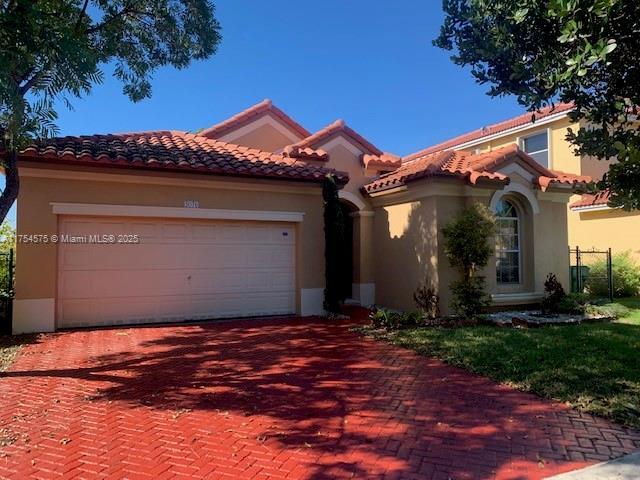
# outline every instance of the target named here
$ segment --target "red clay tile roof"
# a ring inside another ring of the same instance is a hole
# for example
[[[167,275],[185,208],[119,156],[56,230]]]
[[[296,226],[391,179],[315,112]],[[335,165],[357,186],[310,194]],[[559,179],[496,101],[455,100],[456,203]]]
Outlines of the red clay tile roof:
[[[366,169],[367,168],[372,167],[381,169],[382,170],[390,171],[394,170],[402,165],[402,161],[400,157],[385,152],[381,155],[363,154],[362,161]]]
[[[506,184],[510,181],[507,175],[494,171],[504,163],[516,157],[523,161],[537,176],[535,182],[542,190],[546,190],[551,184],[581,185],[591,181],[590,177],[580,176],[549,170],[541,166],[531,157],[520,149],[514,144],[482,154],[473,154],[461,151],[440,151],[423,156],[414,161],[406,163],[396,170],[363,187],[365,193],[374,193],[398,187],[419,179],[429,177],[455,177],[463,179],[471,184],[476,184],[479,180],[483,180]]]
[[[594,193],[583,194],[580,200],[570,205],[570,209],[579,209],[593,207],[603,206],[607,206],[609,202],[610,198],[610,190],[605,190]]]
[[[321,149],[312,149],[307,147],[305,148],[290,145],[283,148],[283,153],[287,156],[291,158],[299,158],[312,160],[316,160],[327,161],[329,157],[327,152]]]
[[[444,150],[452,149],[465,143],[481,139],[485,137],[504,132],[513,128],[524,126],[528,124],[534,124],[533,119],[537,121],[553,115],[569,111],[573,109],[573,104],[567,103],[562,103],[554,106],[544,108],[537,112],[528,112],[511,119],[500,122],[456,137],[406,156],[402,160],[406,162],[414,160],[422,156]]]
[[[325,142],[341,133],[345,134],[348,137],[358,146],[367,153],[379,156],[383,155],[383,152],[367,140],[345,124],[344,120],[339,119],[325,127],[315,133],[292,145],[295,147],[313,147],[318,145],[322,142]]]
[[[231,131],[241,127],[249,123],[256,118],[270,112],[275,116],[293,131],[297,133],[300,137],[309,137],[311,133],[281,110],[274,105],[270,99],[266,99],[261,102],[252,106],[241,112],[219,123],[201,131],[197,134],[213,139],[223,136]]]
[[[322,181],[328,173],[336,173],[339,182],[344,183],[348,182],[348,175],[334,170],[308,164],[285,154],[276,154],[251,148],[208,139],[202,136],[176,131],[156,131],[148,132],[56,138],[35,143],[21,152],[21,158],[30,160],[91,166],[107,166],[162,170],[196,172],[209,174],[281,179],[318,182]]]

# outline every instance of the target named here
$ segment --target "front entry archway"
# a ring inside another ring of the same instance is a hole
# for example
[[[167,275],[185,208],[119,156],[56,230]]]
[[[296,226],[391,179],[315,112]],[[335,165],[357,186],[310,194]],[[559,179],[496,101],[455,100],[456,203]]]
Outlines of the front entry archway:
[[[340,253],[340,297],[344,302],[353,298],[354,268],[354,243],[356,240],[354,237],[354,218],[353,213],[357,211],[356,207],[347,201],[341,199],[340,203],[342,208],[342,212],[344,221],[344,241]]]
[[[341,287],[341,293],[346,302],[369,306],[375,304],[375,286],[373,278],[373,261],[372,257],[373,247],[373,219],[374,213],[371,208],[358,194],[341,189],[339,195],[345,220],[345,239],[343,251],[344,259],[342,263],[343,267]]]

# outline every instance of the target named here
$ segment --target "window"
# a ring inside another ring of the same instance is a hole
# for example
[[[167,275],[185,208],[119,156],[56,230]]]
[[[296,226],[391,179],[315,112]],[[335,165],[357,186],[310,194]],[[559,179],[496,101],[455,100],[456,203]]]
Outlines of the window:
[[[500,284],[511,284],[520,282],[520,229],[518,212],[513,204],[508,201],[501,200],[496,207],[497,232],[496,237],[496,268],[497,282]]]
[[[546,168],[549,168],[549,159],[548,136],[546,131],[544,132],[527,137],[522,140],[522,146],[523,150],[536,160],[540,164]]]

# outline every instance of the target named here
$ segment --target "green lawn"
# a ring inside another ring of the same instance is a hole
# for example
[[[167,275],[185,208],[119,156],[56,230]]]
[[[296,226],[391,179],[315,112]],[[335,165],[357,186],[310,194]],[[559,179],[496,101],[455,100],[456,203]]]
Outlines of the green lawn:
[[[476,326],[456,328],[416,328],[376,335],[397,345],[412,349],[422,354],[437,357],[449,363],[512,385],[517,388],[533,392],[541,396],[568,402],[576,408],[640,429],[640,299],[627,299],[619,301],[631,311],[617,322],[547,327],[532,329],[512,329],[487,326]]]
[[[633,324],[640,325],[640,298],[627,298],[625,299],[620,299],[615,302],[622,305],[626,307],[630,310],[629,314],[619,319],[620,322]]]

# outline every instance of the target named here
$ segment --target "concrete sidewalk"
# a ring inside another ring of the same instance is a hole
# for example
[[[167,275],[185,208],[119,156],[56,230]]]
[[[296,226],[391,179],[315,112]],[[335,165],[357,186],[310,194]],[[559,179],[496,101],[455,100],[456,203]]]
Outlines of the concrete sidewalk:
[[[547,480],[635,480],[640,479],[640,453],[635,453],[611,461],[605,462],[579,470],[551,477]]]

